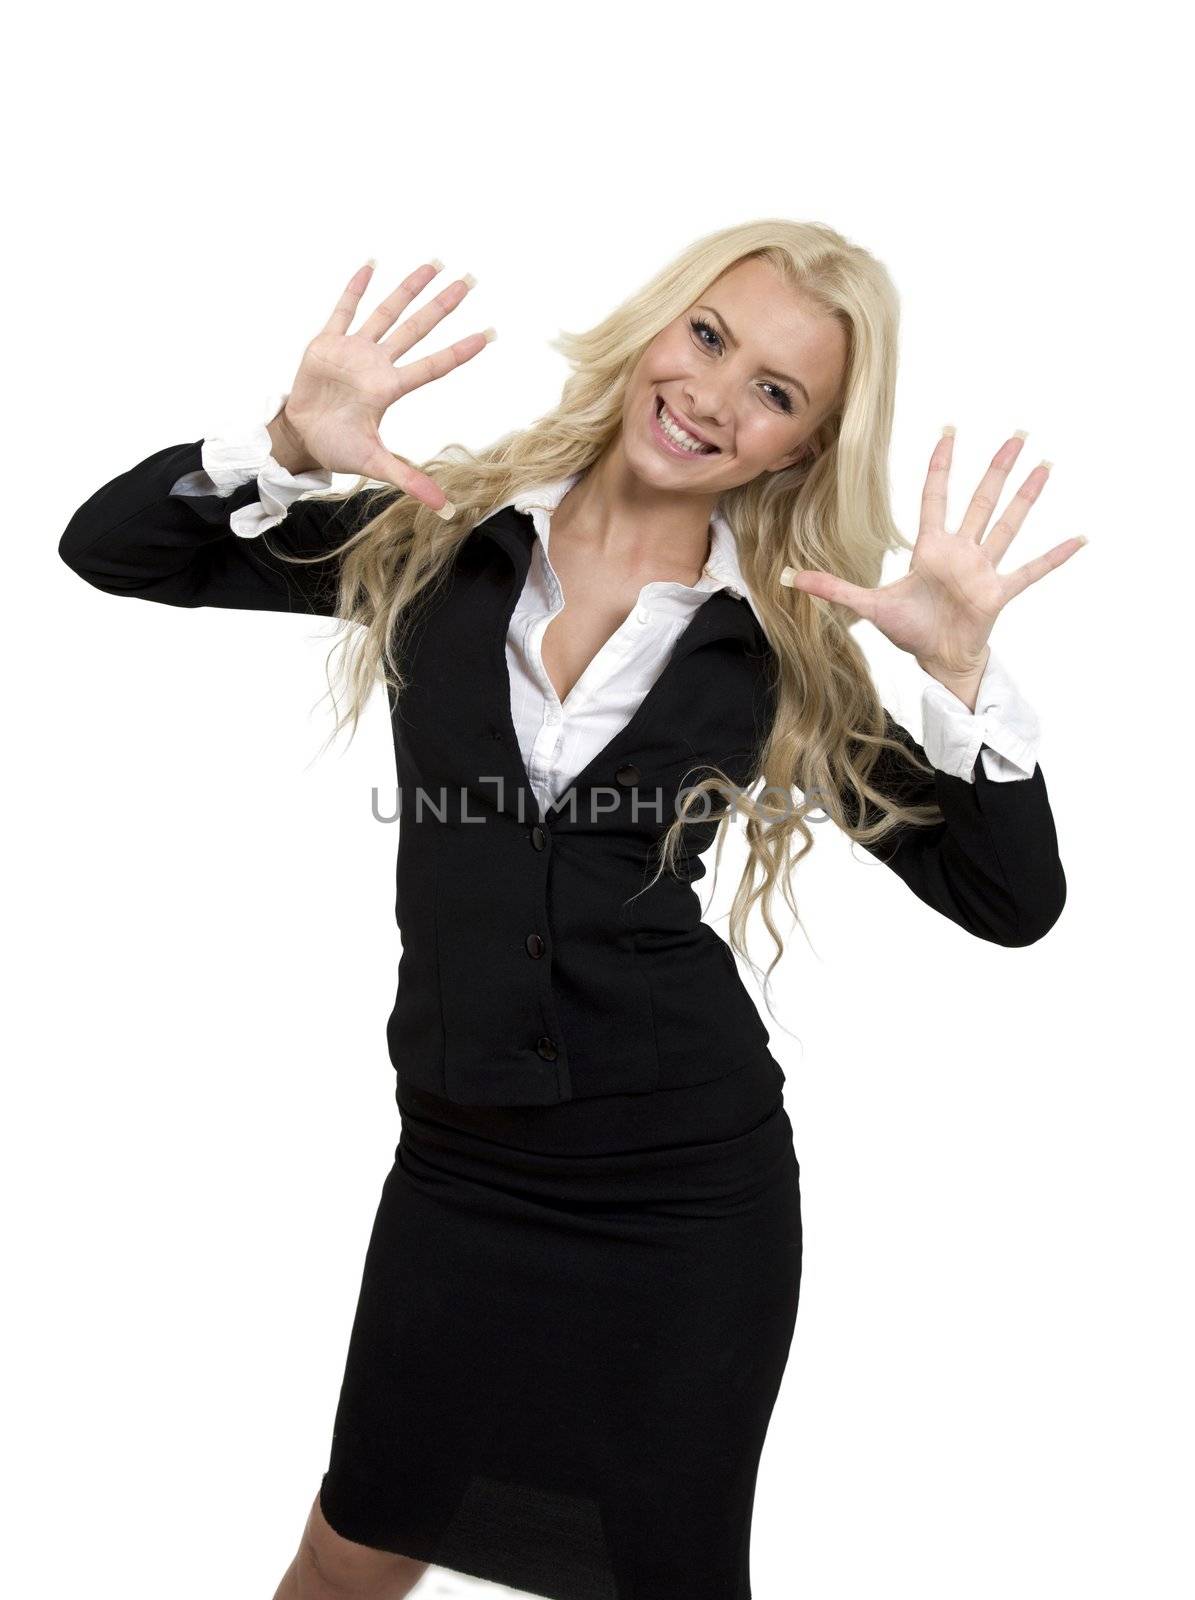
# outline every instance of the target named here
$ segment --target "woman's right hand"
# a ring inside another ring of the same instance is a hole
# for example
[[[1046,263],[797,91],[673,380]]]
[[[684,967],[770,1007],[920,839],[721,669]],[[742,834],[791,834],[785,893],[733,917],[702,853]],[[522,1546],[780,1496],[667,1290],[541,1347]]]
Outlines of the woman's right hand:
[[[393,364],[461,303],[473,283],[459,278],[387,335],[399,316],[441,269],[431,262],[415,269],[380,303],[356,333],[347,331],[374,270],[368,263],[353,275],[323,330],[308,345],[277,422],[298,451],[327,471],[355,474],[390,483],[448,519],[454,510],[434,480],[397,458],[384,446],[378,431],[383,414],[404,394],[449,372],[477,354],[495,334],[493,328],[469,336],[397,369]]]

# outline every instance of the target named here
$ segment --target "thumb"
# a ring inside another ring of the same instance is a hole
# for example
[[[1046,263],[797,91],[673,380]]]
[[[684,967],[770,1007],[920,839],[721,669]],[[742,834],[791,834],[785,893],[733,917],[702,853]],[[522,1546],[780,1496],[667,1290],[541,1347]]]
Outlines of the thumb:
[[[797,589],[833,603],[845,604],[863,617],[870,619],[874,609],[873,599],[874,591],[848,582],[832,574],[812,569],[799,569],[787,566],[782,570],[779,581],[782,585]]]
[[[446,521],[452,519],[456,508],[447,498],[443,490],[432,478],[398,455],[388,450],[380,442],[365,464],[368,474],[379,481],[389,483],[426,506]]]

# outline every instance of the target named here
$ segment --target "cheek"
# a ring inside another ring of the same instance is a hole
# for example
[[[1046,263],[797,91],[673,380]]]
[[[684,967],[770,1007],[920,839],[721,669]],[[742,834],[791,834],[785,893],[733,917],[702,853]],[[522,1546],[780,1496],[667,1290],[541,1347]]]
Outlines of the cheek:
[[[622,420],[624,425],[628,423],[642,411],[652,385],[649,366],[645,362],[641,362],[630,377],[624,392],[622,410]]]
[[[765,462],[774,459],[795,447],[797,440],[797,427],[778,416],[765,415],[757,411],[745,421],[741,421],[737,435],[740,454],[751,461]]]
[[[689,335],[684,325],[674,325],[666,329],[654,339],[645,352],[643,367],[650,374],[660,374],[674,376],[686,370],[692,364],[694,353]]]

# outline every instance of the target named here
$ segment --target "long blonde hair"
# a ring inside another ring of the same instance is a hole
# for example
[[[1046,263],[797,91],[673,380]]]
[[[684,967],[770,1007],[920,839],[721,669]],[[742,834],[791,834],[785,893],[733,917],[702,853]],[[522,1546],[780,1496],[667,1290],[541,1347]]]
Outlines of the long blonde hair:
[[[458,511],[451,524],[389,484],[306,497],[333,502],[356,496],[366,519],[338,548],[309,560],[340,559],[338,669],[328,679],[334,704],[337,681],[348,693],[331,734],[356,726],[366,700],[380,679],[395,700],[405,687],[400,658],[413,600],[445,577],[458,547],[488,511],[525,489],[587,469],[617,437],[626,385],[645,347],[727,270],[744,258],[766,259],[813,308],[839,319],[847,336],[847,367],[839,406],[815,435],[816,455],[722,494],[719,505],[735,536],[742,568],[776,657],[774,721],[758,755],[759,792],[736,785],[719,769],[687,790],[659,844],[658,872],[676,869],[690,812],[706,821],[714,793],[732,803],[721,811],[715,862],[720,860],[728,818],[743,815],[749,855],[729,913],[729,942],[750,964],[745,925],[757,900],[776,949],[766,979],[784,950],[771,910],[777,886],[799,924],[791,878],[815,840],[805,816],[820,809],[861,845],[874,845],[901,825],[928,825],[943,820],[937,804],[904,805],[870,784],[880,752],[892,751],[914,781],[932,771],[896,738],[851,627],[858,619],[850,609],[779,584],[785,565],[829,571],[857,585],[878,585],[886,551],[912,547],[893,523],[889,502],[888,463],[896,380],[899,303],[893,283],[880,261],[824,224],[767,219],[722,229],[699,239],[593,328],[552,341],[573,368],[555,409],[477,454],[457,443],[418,465],[439,483]]]

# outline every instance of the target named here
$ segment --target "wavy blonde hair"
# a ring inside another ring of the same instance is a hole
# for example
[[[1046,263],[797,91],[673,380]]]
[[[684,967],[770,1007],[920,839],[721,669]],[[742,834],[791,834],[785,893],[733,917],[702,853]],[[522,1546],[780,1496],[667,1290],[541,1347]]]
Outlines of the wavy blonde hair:
[[[891,519],[887,466],[895,400],[899,299],[887,271],[875,257],[824,224],[761,219],[701,237],[595,327],[551,341],[572,367],[557,407],[527,427],[511,432],[478,454],[456,443],[417,465],[439,483],[458,511],[451,524],[389,484],[368,489],[364,477],[350,490],[305,497],[353,504],[366,519],[345,542],[311,559],[341,561],[336,615],[346,627],[333,651],[341,660],[328,685],[335,704],[337,682],[348,692],[330,737],[356,722],[379,679],[396,700],[405,684],[400,661],[413,600],[445,578],[458,547],[490,510],[523,490],[588,468],[617,438],[627,383],[646,346],[739,260],[763,258],[814,308],[838,319],[847,334],[847,367],[838,405],[810,441],[816,454],[722,494],[719,507],[735,535],[740,562],[776,657],[775,716],[758,754],[756,779],[744,790],[719,769],[684,792],[675,818],[660,838],[657,874],[676,868],[687,824],[709,818],[712,794],[719,796],[718,865],[730,817],[744,815],[748,858],[729,913],[729,943],[753,967],[745,932],[756,902],[776,948],[764,984],[784,950],[771,910],[779,887],[797,924],[801,922],[790,880],[815,839],[805,817],[820,809],[859,844],[873,847],[898,828],[941,822],[937,803],[906,805],[897,799],[901,781],[875,788],[873,769],[884,751],[904,765],[911,794],[932,770],[895,736],[864,657],[850,630],[857,617],[849,608],[779,584],[785,565],[828,571],[864,587],[879,584],[885,552],[912,548]]]

